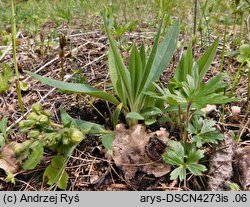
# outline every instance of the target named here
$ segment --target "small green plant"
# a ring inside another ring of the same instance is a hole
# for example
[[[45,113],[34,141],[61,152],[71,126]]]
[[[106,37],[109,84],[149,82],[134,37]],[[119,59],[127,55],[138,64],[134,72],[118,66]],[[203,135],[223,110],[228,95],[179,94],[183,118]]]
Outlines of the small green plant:
[[[219,142],[217,141],[222,141],[224,138],[223,134],[219,133],[215,127],[216,123],[215,121],[211,120],[205,119],[202,117],[197,116],[193,116],[192,119],[188,125],[188,127],[187,129],[190,135],[192,140],[191,141],[198,147],[202,147],[202,145],[206,143],[216,144]]]
[[[241,64],[236,73],[233,79],[233,85],[231,89],[231,95],[234,92],[241,79],[245,73],[248,67],[249,69],[250,67],[250,45],[248,44],[244,44],[240,46],[239,51],[239,55],[237,57],[238,62],[242,63]],[[248,77],[250,73],[248,69]],[[249,83],[249,77],[248,79],[248,85]],[[248,89],[249,91],[249,86]]]
[[[8,120],[6,116],[5,116],[1,119],[0,124],[0,148],[2,148],[5,144],[5,140],[6,140],[8,135],[7,130],[7,122]]]
[[[245,62],[250,69],[250,45],[248,44],[244,44],[240,46],[239,51],[239,55],[237,57],[237,61],[244,64]]]
[[[0,95],[1,95],[5,106],[8,112],[8,109],[9,111],[7,103],[4,96],[4,93],[10,88],[11,84],[10,85],[11,80],[13,77],[13,75],[10,67],[6,64],[1,64],[2,68],[3,68],[3,72],[1,73],[0,74]]]
[[[175,50],[179,32],[179,22],[177,21],[169,30],[159,45],[158,43],[160,38],[161,28],[159,30],[155,38],[155,42],[148,58],[146,54],[144,45],[143,44],[139,51],[135,45],[133,45],[130,55],[130,59],[128,68],[126,67],[117,47],[117,43],[113,38],[108,28],[106,16],[104,14],[104,23],[110,46],[109,55],[109,71],[111,80],[115,93],[118,98],[112,95],[85,84],[67,83],[40,76],[31,72],[27,72],[28,74],[44,83],[68,92],[81,93],[88,94],[110,102],[116,105],[117,109],[115,113],[121,108],[125,114],[130,126],[137,123],[140,120],[144,120],[149,118],[150,113],[145,114],[144,116],[143,111],[157,108],[158,104],[154,99],[144,94],[147,92],[155,92],[155,87],[152,82],[156,81],[165,69],[170,61]],[[118,124],[115,120],[114,125]],[[149,123],[153,123],[152,119]],[[156,111],[161,112],[158,109]]]
[[[130,49],[130,48],[127,43],[127,40],[124,38],[122,38],[125,33],[129,31],[131,31],[135,28],[137,21],[126,21],[125,23],[121,24],[119,24],[117,18],[114,14],[114,12],[112,6],[110,7],[108,7],[105,14],[107,25],[111,32],[117,40],[118,44],[118,48],[123,49]]]
[[[231,191],[240,191],[240,186],[236,183],[230,183],[229,186]]]
[[[148,95],[158,98],[164,99],[169,106],[166,111],[171,115],[167,117],[176,117],[175,123],[176,121],[180,132],[181,142],[173,142],[171,141],[163,157],[166,162],[177,167],[171,174],[171,179],[176,179],[178,176],[182,182],[183,179],[186,187],[186,171],[188,170],[195,175],[199,175],[206,170],[206,167],[198,163],[204,156],[204,152],[198,149],[207,143],[215,144],[224,139],[224,135],[217,131],[215,125],[215,121],[206,119],[201,110],[203,108],[208,104],[224,104],[236,100],[236,99],[227,97],[224,93],[224,89],[227,85],[222,81],[222,77],[218,75],[204,83],[203,80],[215,55],[218,43],[217,39],[198,61],[194,61],[190,46],[181,59],[175,73],[173,78],[170,82],[168,88],[161,87],[156,85],[161,96],[149,93]]]
[[[65,189],[67,185],[68,175],[65,168],[70,156],[79,143],[83,140],[86,134],[109,134],[110,132],[105,130],[101,125],[81,120],[73,119],[67,114],[65,110],[61,109],[61,116],[63,125],[52,122],[50,111],[44,110],[41,104],[34,104],[32,107],[32,112],[27,115],[26,119],[19,123],[20,132],[27,134],[29,139],[23,143],[16,145],[15,154],[21,158],[22,168],[25,170],[32,170],[40,163],[43,158],[44,148],[58,152],[51,161],[50,165],[48,165],[43,175],[43,182],[53,187],[55,183],[60,189]]]
[[[179,142],[173,141],[168,142],[169,146],[169,147],[165,154],[163,156],[163,160],[167,163],[173,166],[176,166],[177,168],[171,172],[171,176],[170,179],[173,180],[179,177],[182,182],[183,179],[186,183],[186,178],[187,170],[188,170],[194,175],[201,175],[201,173],[207,170],[206,167],[197,163],[201,160],[200,159],[204,157],[204,151],[200,150],[197,150],[194,145],[190,144],[183,144]]]

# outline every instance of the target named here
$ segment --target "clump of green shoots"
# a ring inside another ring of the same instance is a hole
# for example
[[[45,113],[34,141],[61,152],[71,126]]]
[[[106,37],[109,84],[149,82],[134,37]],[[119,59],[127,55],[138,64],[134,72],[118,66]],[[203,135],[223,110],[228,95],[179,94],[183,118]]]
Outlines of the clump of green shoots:
[[[206,167],[198,163],[204,156],[204,151],[200,149],[206,143],[215,144],[224,139],[224,135],[217,131],[215,126],[216,122],[212,120],[206,119],[205,114],[200,110],[208,104],[224,104],[235,100],[224,95],[224,89],[226,85],[219,74],[205,83],[202,82],[215,55],[218,44],[218,38],[208,49],[202,57],[197,62],[193,59],[191,47],[190,46],[180,61],[174,76],[167,88],[157,86],[158,89],[162,96],[155,96],[153,97],[164,99],[169,106],[165,111],[171,121],[171,117],[177,117],[172,122],[176,124],[181,138],[180,142],[176,141],[170,141],[168,148],[163,156],[165,162],[176,167],[176,168],[171,174],[171,179],[175,179],[179,177],[180,181],[184,180],[184,186],[186,186],[186,178],[187,170],[194,175],[201,175],[206,169]]]
[[[31,76],[51,86],[71,92],[79,93],[83,93],[100,98],[116,105],[116,109],[114,114],[119,114],[121,110],[125,115],[129,126],[135,125],[139,121],[143,121],[148,125],[153,124],[156,120],[155,116],[162,112],[158,107],[161,103],[156,102],[154,98],[147,96],[146,93],[155,91],[155,87],[152,83],[158,80],[160,76],[166,68],[172,57],[176,47],[176,43],[179,36],[179,21],[176,21],[172,27],[171,26],[160,43],[161,26],[159,29],[155,38],[155,41],[148,58],[145,51],[145,47],[143,44],[139,50],[135,44],[131,48],[129,65],[126,66],[118,48],[117,43],[112,37],[106,13],[103,13],[104,22],[104,26],[109,40],[110,48],[108,56],[109,60],[109,72],[114,90],[117,97],[114,96],[104,91],[97,89],[86,84],[66,83],[37,75],[27,71]],[[115,127],[117,123],[117,116],[114,115],[113,123]]]

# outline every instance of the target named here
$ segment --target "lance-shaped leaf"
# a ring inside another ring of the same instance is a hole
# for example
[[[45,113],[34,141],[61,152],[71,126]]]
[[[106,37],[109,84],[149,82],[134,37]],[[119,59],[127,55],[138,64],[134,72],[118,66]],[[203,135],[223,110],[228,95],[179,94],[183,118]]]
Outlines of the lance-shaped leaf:
[[[95,97],[100,98],[116,105],[117,105],[120,103],[115,97],[110,94],[103,91],[97,89],[91,86],[86,84],[70,83],[65,82],[56,80],[50,78],[44,77],[34,73],[27,71],[26,71],[31,77],[35,78],[40,81],[46,84],[56,88],[60,89],[64,91],[76,93],[82,93],[90,95]]]
[[[145,70],[141,84],[140,89],[145,91],[150,85],[152,82],[156,81],[167,67],[175,51],[178,38],[179,34],[179,21],[176,21],[174,25],[170,28],[166,34],[158,47],[158,41],[160,33],[160,29],[156,37],[156,39],[152,50]]]

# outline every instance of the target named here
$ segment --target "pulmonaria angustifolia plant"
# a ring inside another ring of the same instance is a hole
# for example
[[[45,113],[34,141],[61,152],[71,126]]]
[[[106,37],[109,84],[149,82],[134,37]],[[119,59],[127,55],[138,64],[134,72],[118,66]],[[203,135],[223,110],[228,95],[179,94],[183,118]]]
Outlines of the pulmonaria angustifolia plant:
[[[45,149],[54,151],[56,154],[51,161],[51,162],[47,167],[43,175],[43,182],[51,186],[55,184],[61,189],[65,189],[67,185],[68,175],[65,169],[68,160],[73,151],[81,141],[85,138],[85,134],[107,134],[110,132],[105,130],[102,126],[94,123],[81,120],[74,119],[67,114],[65,110],[60,110],[61,114],[62,124],[58,124],[53,122],[50,111],[44,110],[41,104],[37,103],[32,106],[32,111],[27,115],[26,119],[19,123],[20,132],[27,134],[28,140],[21,144],[21,154],[19,150],[15,150],[22,156],[22,168],[26,170],[30,170],[35,168],[40,163],[43,158],[44,151]]]
[[[144,120],[146,124],[151,124],[156,121],[155,116],[161,112],[161,105],[162,101],[158,101],[144,93],[156,91],[153,82],[157,81],[160,76],[167,67],[174,53],[179,34],[179,23],[177,20],[174,24],[168,31],[159,44],[161,30],[160,26],[148,58],[143,43],[139,50],[134,43],[130,52],[129,65],[126,66],[117,46],[117,43],[112,36],[109,28],[106,14],[104,12],[103,16],[105,30],[108,37],[110,47],[108,55],[109,70],[110,78],[116,95],[112,95],[104,91],[102,91],[86,84],[68,83],[63,82],[40,76],[29,71],[28,74],[44,83],[62,90],[75,93],[84,93],[104,100],[112,103],[117,106],[114,114],[113,122],[115,127],[117,123],[120,110],[125,114],[129,126],[135,125],[140,120]],[[152,113],[148,113],[148,111],[152,111]]]
[[[219,74],[205,82],[203,80],[216,53],[218,42],[218,38],[198,61],[194,61],[191,48],[188,48],[181,59],[177,67],[175,74],[167,88],[156,85],[158,90],[161,95],[155,93],[148,95],[162,99],[169,105],[164,112],[171,115],[168,117],[176,117],[176,120],[181,139],[180,142],[172,141],[170,142],[165,154],[164,153],[163,158],[167,163],[177,167],[171,174],[171,179],[174,179],[178,177],[186,182],[186,171],[188,170],[195,175],[200,175],[206,170],[205,166],[198,164],[199,160],[204,157],[204,152],[197,148],[202,148],[204,144],[208,143],[215,144],[224,139],[224,135],[217,130],[215,121],[207,119],[201,109],[205,107],[208,104],[223,104],[237,100],[224,95],[224,90],[226,86]]]
[[[64,168],[67,157],[74,147],[82,141],[84,137],[84,133],[79,129],[69,123],[64,125],[60,125],[55,123],[51,120],[51,115],[49,111],[43,110],[42,104],[34,104],[32,108],[32,112],[27,115],[26,119],[20,122],[19,125],[20,131],[23,133],[27,133],[29,140],[28,139],[29,144],[26,150],[24,150],[26,158],[22,164],[22,168],[26,170],[30,170],[35,168],[41,161],[43,158],[44,148],[57,151],[57,155],[53,158],[50,165],[46,169],[44,173],[43,180],[46,184],[52,185],[56,183],[59,188],[64,189],[66,188],[67,180],[68,176]]]
[[[27,115],[27,119],[20,122],[19,125],[20,131],[24,133],[28,133],[29,138],[41,140],[45,146],[53,149],[60,150],[60,148],[64,148],[65,151],[65,147],[71,144],[77,144],[82,141],[82,140],[84,136],[82,132],[78,129],[74,127],[69,126],[65,126],[57,124],[51,121],[51,116],[50,112],[42,109],[42,105],[40,104],[36,104],[32,106],[33,111]]]

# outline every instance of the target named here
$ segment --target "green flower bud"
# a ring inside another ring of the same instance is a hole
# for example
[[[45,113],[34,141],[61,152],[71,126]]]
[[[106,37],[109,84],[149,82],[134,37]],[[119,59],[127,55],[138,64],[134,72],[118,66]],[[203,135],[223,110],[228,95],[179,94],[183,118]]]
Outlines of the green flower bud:
[[[32,112],[28,114],[27,117],[28,120],[33,120],[37,121],[38,117],[37,113],[33,112]]]
[[[70,138],[72,143],[76,144],[81,142],[84,136],[82,132],[76,128],[72,128],[71,131],[72,129],[71,136]]]
[[[47,147],[51,147],[54,146],[60,142],[61,138],[61,134],[57,132],[51,132],[53,133],[49,133],[45,135],[44,140],[45,143]]]
[[[47,117],[51,117],[51,113],[47,110],[45,110],[41,113],[43,114],[47,116]]]
[[[32,107],[33,111],[38,113],[42,111],[43,108],[41,104],[39,103],[35,103],[37,104],[33,104]]]
[[[19,154],[25,151],[25,150],[29,148],[32,143],[32,142],[31,140],[27,140],[22,143],[15,143],[13,147],[13,151],[14,151],[16,155],[21,155]]]
[[[37,121],[42,125],[50,124],[49,123],[49,118],[45,115],[42,114],[38,116],[38,120]]]
[[[19,128],[22,128],[20,129],[30,127],[34,124],[35,124],[35,121],[33,120],[24,120],[19,123]]]
[[[30,130],[28,134],[29,137],[32,138],[38,138],[40,134],[40,131],[36,130]]]
[[[65,145],[67,145],[71,142],[70,141],[69,137],[64,136],[62,139],[62,143]]]

